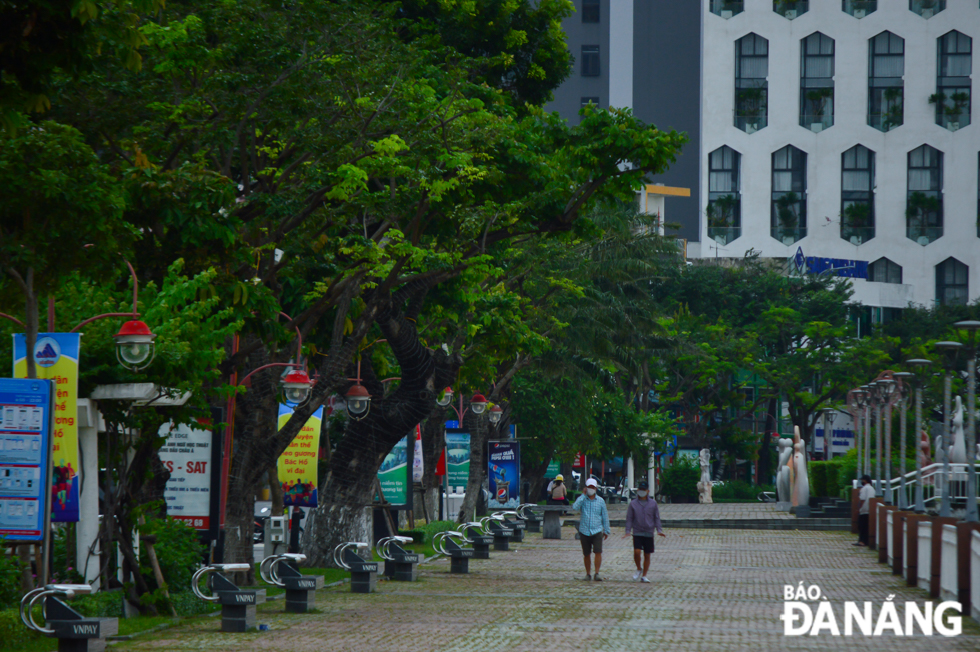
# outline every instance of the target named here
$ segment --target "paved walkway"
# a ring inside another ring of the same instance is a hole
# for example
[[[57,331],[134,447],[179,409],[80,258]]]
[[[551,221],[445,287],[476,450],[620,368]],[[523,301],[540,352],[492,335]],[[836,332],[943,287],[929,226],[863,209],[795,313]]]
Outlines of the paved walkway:
[[[666,503],[658,504],[662,520],[681,520],[704,519],[737,520],[755,520],[759,519],[780,520],[796,519],[795,515],[791,515],[790,512],[777,510],[774,503],[714,503],[710,504],[688,503]],[[622,503],[608,505],[611,520],[620,518],[625,519],[627,504]]]
[[[319,592],[319,614],[283,615],[281,600],[261,606],[259,622],[269,624],[271,631],[237,635],[220,635],[218,619],[208,618],[113,647],[125,650],[203,650],[300,652],[305,651],[453,652],[568,651],[634,652],[655,650],[720,652],[742,650],[757,652],[790,650],[975,651],[980,649],[980,629],[972,619],[963,619],[963,633],[955,638],[884,635],[880,637],[783,636],[783,585],[818,584],[842,621],[843,601],[872,601],[875,613],[890,594],[897,603],[926,600],[925,592],[908,588],[876,560],[876,553],[852,547],[853,536],[832,531],[668,530],[668,539],[658,541],[649,585],[629,581],[633,569],[631,545],[617,533],[607,541],[601,583],[582,581],[580,548],[570,535],[556,542],[531,535],[511,552],[494,553],[491,561],[471,561],[471,575],[448,575],[448,561],[441,559],[426,565],[417,584],[382,582],[374,595],[354,595],[341,586]]]

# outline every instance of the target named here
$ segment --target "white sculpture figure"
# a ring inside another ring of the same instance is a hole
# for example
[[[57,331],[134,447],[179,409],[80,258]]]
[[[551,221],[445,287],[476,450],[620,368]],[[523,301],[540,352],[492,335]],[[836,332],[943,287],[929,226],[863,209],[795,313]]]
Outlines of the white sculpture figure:
[[[791,498],[790,471],[788,464],[792,454],[792,443],[789,439],[781,438],[777,443],[779,454],[778,458],[776,482],[778,503],[789,503]]]
[[[706,504],[712,503],[712,483],[710,477],[710,453],[709,449],[705,448],[700,451],[699,456],[701,471],[701,476],[697,486],[699,493],[699,502]]]
[[[920,468],[924,469],[932,463],[931,447],[929,438],[924,429],[920,434],[920,439],[918,447],[918,455]],[[931,484],[931,478],[928,480],[924,478],[923,481],[924,484]]]
[[[809,487],[808,476],[806,467],[805,444],[801,438],[799,427],[795,425],[794,432],[793,476],[793,506],[809,507]]]
[[[965,464],[967,460],[963,422],[964,414],[964,410],[960,396],[956,396],[952,423],[953,429],[953,433],[950,452],[950,462],[957,464]]]
[[[944,445],[944,439],[942,435],[937,435],[935,443],[935,462],[938,464],[944,464],[946,457],[946,449]]]

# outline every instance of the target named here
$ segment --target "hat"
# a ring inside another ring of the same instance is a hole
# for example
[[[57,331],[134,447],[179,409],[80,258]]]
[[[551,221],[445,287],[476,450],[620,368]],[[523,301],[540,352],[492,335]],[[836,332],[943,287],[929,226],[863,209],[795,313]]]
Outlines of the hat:
[[[636,487],[640,490],[647,490],[649,489],[649,485],[647,481],[642,481],[638,483],[638,487]]]
[[[588,487],[597,487],[598,485],[597,481],[593,478],[590,478],[586,480],[585,486]]]
[[[562,474],[559,474],[555,476],[554,480],[559,481],[563,481],[564,479]]]

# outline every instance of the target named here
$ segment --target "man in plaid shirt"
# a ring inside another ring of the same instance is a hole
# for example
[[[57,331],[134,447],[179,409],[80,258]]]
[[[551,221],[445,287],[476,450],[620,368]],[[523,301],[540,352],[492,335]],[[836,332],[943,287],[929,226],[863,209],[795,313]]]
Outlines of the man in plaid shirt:
[[[585,491],[575,502],[571,509],[580,512],[579,532],[586,572],[585,581],[603,581],[599,574],[601,563],[603,542],[611,532],[607,508],[603,499],[596,495],[598,483],[594,478],[588,478]],[[590,555],[594,552],[595,559],[595,575],[592,574],[592,561]]]

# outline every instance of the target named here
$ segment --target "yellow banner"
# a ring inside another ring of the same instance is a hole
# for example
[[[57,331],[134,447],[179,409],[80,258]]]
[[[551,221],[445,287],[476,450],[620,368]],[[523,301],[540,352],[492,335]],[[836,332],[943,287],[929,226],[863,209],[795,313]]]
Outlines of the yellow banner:
[[[80,333],[39,333],[33,354],[38,378],[56,381],[56,396],[54,410],[53,444],[52,511],[51,520],[55,522],[77,522],[79,518],[79,455],[77,422],[78,414],[78,392]],[[26,339],[23,334],[14,334],[14,378],[27,378]]]
[[[279,458],[278,463],[278,477],[282,488],[285,506],[317,507],[318,456],[323,410],[321,406],[314,413]],[[293,414],[293,409],[287,405],[279,404],[278,429],[281,429]]]

